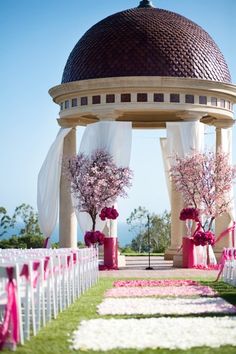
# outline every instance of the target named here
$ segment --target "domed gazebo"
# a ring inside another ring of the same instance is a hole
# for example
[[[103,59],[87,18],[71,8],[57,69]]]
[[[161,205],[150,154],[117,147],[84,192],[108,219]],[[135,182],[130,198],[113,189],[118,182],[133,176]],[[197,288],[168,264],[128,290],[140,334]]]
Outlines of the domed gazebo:
[[[197,122],[215,126],[216,130],[216,148],[219,149],[222,145],[224,130],[230,131],[233,124],[233,105],[236,100],[236,88],[231,82],[231,76],[226,62],[219,48],[207,32],[190,20],[178,14],[153,7],[150,1],[142,0],[137,8],[130,9],[111,15],[90,28],[77,43],[68,58],[63,74],[61,84],[50,89],[49,93],[60,108],[58,123],[61,127],[74,127],[64,140],[64,155],[76,154],[76,139],[75,128],[100,121],[113,121],[132,122],[132,128],[152,129],[165,128],[172,123]],[[76,239],[75,217],[66,180],[62,175],[60,189],[60,246],[67,247],[75,245]],[[171,259],[176,254],[185,231],[183,223],[179,221],[179,212],[182,207],[181,196],[172,188],[171,195],[171,212],[172,216],[171,239],[171,246],[166,253],[166,258]],[[224,215],[216,224],[216,232],[219,233],[231,223],[230,215]],[[229,244],[229,239],[224,239],[217,245],[216,254],[221,252],[222,247]]]

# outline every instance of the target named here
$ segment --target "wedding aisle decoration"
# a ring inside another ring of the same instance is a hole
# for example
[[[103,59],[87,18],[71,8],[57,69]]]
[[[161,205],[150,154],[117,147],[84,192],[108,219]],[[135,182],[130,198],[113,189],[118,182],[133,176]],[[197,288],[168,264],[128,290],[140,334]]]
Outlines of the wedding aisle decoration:
[[[173,279],[151,280],[142,279],[140,280],[119,280],[114,282],[113,285],[115,287],[144,287],[163,286],[184,286],[199,285],[199,282],[191,280],[185,280]]]
[[[102,351],[110,350],[119,348],[122,349],[132,348],[137,349],[154,348],[181,349],[185,350],[190,348],[206,346],[216,348],[225,345],[236,345],[236,317],[212,317],[204,318],[198,317],[176,318],[165,317],[161,318],[135,319],[94,319],[87,321],[82,321],[78,329],[74,333],[72,338],[71,349],[76,350],[82,349],[85,351],[91,350]]]
[[[206,347],[217,348],[224,345],[236,346],[236,307],[218,296],[216,292],[208,286],[203,286],[199,282],[190,280],[151,280],[120,280],[113,282],[113,287],[105,292],[104,300],[97,307],[97,313],[101,316],[130,316],[126,318],[99,318],[82,321],[77,330],[73,334],[70,341],[72,350],[82,350],[87,351],[91,350],[102,351],[124,349],[132,349],[136,350],[161,348],[166,349],[180,349],[184,350],[196,347]],[[139,319],[131,318],[138,315],[143,317]],[[151,318],[152,314],[159,318]],[[152,296],[164,296],[162,298]],[[212,317],[215,313],[218,317]]]
[[[156,298],[147,298],[106,298],[98,307],[98,313],[102,315],[170,315],[204,314],[212,313],[231,314],[236,314],[236,307],[232,305],[220,298]]]
[[[207,286],[195,285],[190,286],[170,286],[148,287],[122,287],[118,288],[118,287],[111,289],[107,290],[104,297],[113,297],[117,298],[122,297],[147,297],[154,296],[163,297],[169,296],[174,297],[197,296],[216,296],[217,294],[213,289]]]
[[[96,244],[103,245],[105,235],[101,232],[104,228],[106,219],[111,220],[115,220],[119,215],[116,209],[112,206],[118,197],[126,197],[127,195],[126,188],[130,187],[132,174],[131,170],[127,167],[117,167],[111,154],[109,154],[107,150],[99,149],[93,152],[90,157],[82,153],[65,160],[63,168],[64,173],[67,177],[71,184],[71,190],[73,197],[73,203],[76,210],[77,214],[83,213],[90,217],[86,227],[90,227],[92,229],[86,231],[84,238],[86,246],[90,247]]]
[[[183,238],[183,266],[191,268],[198,265],[207,267],[213,265],[217,263],[211,247],[223,237],[228,236],[231,232],[233,238],[233,228],[231,227],[224,231],[219,235],[215,236],[214,225],[216,218],[232,210],[232,199],[230,195],[233,184],[236,178],[236,166],[232,166],[230,163],[229,155],[221,151],[215,152],[207,152],[201,153],[195,151],[184,157],[174,156],[174,162],[170,170],[170,176],[174,184],[177,191],[181,193],[185,207],[180,214],[180,220],[186,221],[187,236]],[[194,247],[198,249],[194,253]],[[198,246],[202,246],[201,250]]]

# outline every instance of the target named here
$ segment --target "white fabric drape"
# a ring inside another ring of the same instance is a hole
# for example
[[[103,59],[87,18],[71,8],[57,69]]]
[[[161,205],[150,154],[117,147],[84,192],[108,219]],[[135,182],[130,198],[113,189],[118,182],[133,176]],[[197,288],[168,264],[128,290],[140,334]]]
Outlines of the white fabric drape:
[[[109,152],[112,156],[115,164],[119,167],[128,167],[130,162],[131,149],[132,139],[132,122],[127,122],[102,121],[97,123],[91,124],[87,126],[82,138],[80,146],[79,152],[90,156],[95,150],[99,149],[103,149]]]
[[[160,138],[160,142],[162,155],[163,162],[165,174],[166,183],[168,192],[169,200],[170,203],[171,201],[171,185],[169,175],[169,171],[171,166],[170,164],[170,160],[168,154],[167,138]]]
[[[167,137],[168,155],[171,156],[177,154],[182,157],[190,153],[195,150],[196,151],[203,151],[204,147],[204,125],[198,121],[190,121],[186,122],[166,122],[167,132]]]
[[[194,152],[204,152],[204,125],[198,121],[189,121],[187,122],[167,122],[167,140],[168,156],[170,156],[170,160],[169,164],[174,163],[174,155],[177,154],[181,157],[183,157]],[[195,247],[195,255],[197,264],[206,265],[206,247]],[[211,246],[210,249],[210,256],[212,264],[216,264],[216,260]]]
[[[192,121],[188,122],[167,122],[166,126],[167,128],[167,138],[160,138],[160,142],[161,146],[163,162],[165,170],[166,182],[169,195],[169,200],[171,197],[171,185],[170,181],[169,172],[174,155],[177,154],[182,157],[194,150],[197,151],[203,151],[204,147],[204,125],[198,121]]]
[[[37,202],[39,222],[40,228],[43,233],[45,237],[50,237],[56,225],[58,215],[59,193],[61,170],[63,151],[64,139],[69,132],[70,132],[72,128],[61,128],[54,142],[51,147],[41,168],[38,176],[37,191]]]
[[[79,153],[83,153],[89,156],[97,149],[102,149],[108,151],[113,158],[115,164],[119,167],[128,167],[130,162],[131,149],[132,139],[132,122],[127,122],[102,121],[97,123],[91,124],[87,126],[82,138],[80,146]],[[78,222],[83,232],[91,230],[92,226],[91,218],[85,213],[77,213]],[[102,231],[106,223],[98,217],[96,221],[96,229]]]
[[[232,128],[229,128],[225,129],[221,129],[221,144],[222,152],[229,154],[229,163],[232,164]],[[230,218],[231,216],[232,221],[235,221],[235,210],[234,195],[233,184],[232,187],[229,193],[229,197],[232,201],[231,204],[231,208],[229,212]]]
[[[194,256],[196,264],[196,265],[201,266],[207,266],[207,247],[205,246],[201,246],[201,245],[199,246],[195,246],[194,249]],[[209,245],[209,261],[211,265],[216,265],[217,263],[217,262],[213,249],[211,245]]]

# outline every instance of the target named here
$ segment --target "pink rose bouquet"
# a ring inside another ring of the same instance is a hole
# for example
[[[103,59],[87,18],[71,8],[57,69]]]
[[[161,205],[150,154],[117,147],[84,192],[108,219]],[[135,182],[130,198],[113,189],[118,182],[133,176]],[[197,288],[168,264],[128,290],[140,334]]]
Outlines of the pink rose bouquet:
[[[104,243],[104,241],[105,235],[99,231],[88,231],[85,233],[84,240],[87,247],[91,247],[91,246],[96,244],[101,245],[105,244]]]
[[[110,207],[112,208],[108,207],[104,207],[101,211],[99,215],[101,219],[101,220],[105,221],[103,220],[110,219],[115,220],[119,215],[118,211],[114,208],[114,206]]]
[[[181,219],[179,220],[185,221],[189,219],[189,220],[193,220],[194,221],[199,222],[199,210],[195,208],[184,208],[181,212],[179,218]]]
[[[193,236],[193,241],[196,246],[200,246],[212,245],[212,247],[215,243],[215,235],[210,231],[202,231],[198,230]]]

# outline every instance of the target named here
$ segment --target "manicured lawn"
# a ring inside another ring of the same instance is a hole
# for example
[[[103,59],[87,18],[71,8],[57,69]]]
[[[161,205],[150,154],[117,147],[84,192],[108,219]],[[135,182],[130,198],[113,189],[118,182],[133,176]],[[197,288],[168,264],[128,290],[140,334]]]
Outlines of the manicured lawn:
[[[61,353],[65,354],[72,353],[93,353],[99,354],[99,352],[87,351],[73,351],[69,349],[69,342],[70,334],[77,328],[80,321],[100,317],[100,316],[96,314],[96,306],[102,301],[104,292],[108,288],[112,287],[113,281],[119,279],[111,278],[101,278],[98,285],[95,286],[77,300],[70,308],[59,315],[57,319],[52,321],[34,337],[22,347],[18,346],[17,353],[22,354],[30,353],[35,354],[56,354]],[[145,354],[153,353],[160,354],[181,354],[236,354],[236,348],[231,346],[226,346],[216,349],[203,347],[185,351],[179,350],[166,350],[160,349],[140,351],[140,353]],[[210,281],[205,281],[201,284],[211,286],[218,291],[221,296],[228,301],[236,305],[236,288],[234,288],[221,282],[217,283],[214,283]],[[138,352],[137,350],[116,350],[118,349],[105,352],[108,354],[134,354]],[[96,336],[96,333],[88,333],[88,336]],[[4,353],[13,353],[9,351],[4,351]]]

